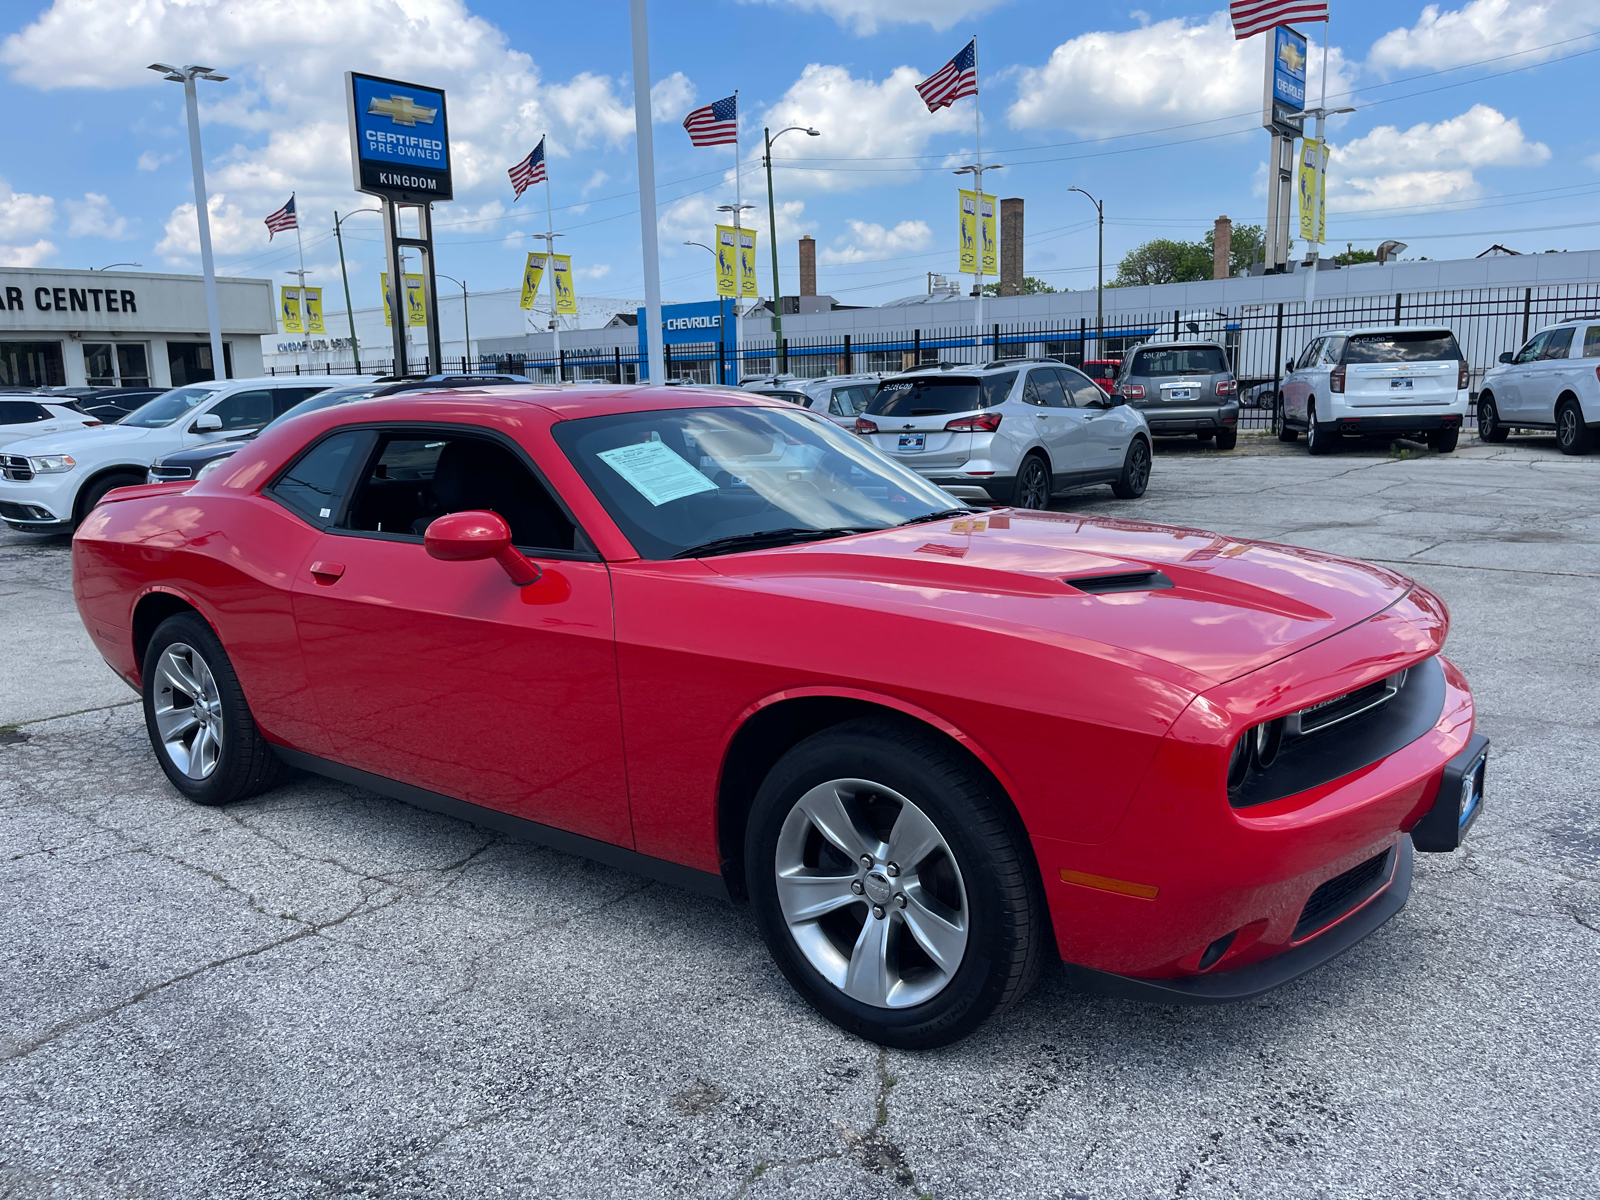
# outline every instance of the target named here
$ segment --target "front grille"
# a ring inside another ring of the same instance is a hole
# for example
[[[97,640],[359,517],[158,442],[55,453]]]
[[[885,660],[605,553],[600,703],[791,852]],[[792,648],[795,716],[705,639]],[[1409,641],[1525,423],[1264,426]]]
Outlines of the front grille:
[[[1396,695],[1405,682],[1406,672],[1401,672],[1355,690],[1308,707],[1294,714],[1290,723],[1293,727],[1286,731],[1291,734],[1307,735],[1322,730],[1385,704]]]
[[[7,455],[0,457],[0,473],[6,480],[15,481],[29,481],[34,478],[34,474],[27,458],[23,456]]]
[[[1379,891],[1388,881],[1395,849],[1392,847],[1320,885],[1308,899],[1292,935],[1294,941],[1302,940],[1355,909]]]
[[[153,483],[186,480],[191,478],[193,473],[192,468],[185,466],[171,466],[156,464],[149,469],[149,480]]]

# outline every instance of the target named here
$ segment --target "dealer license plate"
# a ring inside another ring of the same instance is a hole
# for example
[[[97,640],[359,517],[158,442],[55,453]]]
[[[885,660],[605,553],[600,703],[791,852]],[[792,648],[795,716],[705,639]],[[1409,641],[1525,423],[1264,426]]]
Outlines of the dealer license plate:
[[[901,434],[898,441],[898,448],[900,452],[920,452],[924,450],[925,444],[925,434]]]
[[[1167,390],[1167,399],[1175,401],[1185,401],[1192,400],[1195,395],[1195,389],[1191,388],[1172,388]]]
[[[1396,378],[1390,380],[1390,386],[1392,390],[1411,390],[1415,382],[1410,378]]]

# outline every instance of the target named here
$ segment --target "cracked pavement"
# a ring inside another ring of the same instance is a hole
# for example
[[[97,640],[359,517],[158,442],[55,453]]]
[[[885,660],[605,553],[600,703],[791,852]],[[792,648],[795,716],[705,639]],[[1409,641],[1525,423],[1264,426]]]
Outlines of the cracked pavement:
[[[1119,503],[1103,487],[1058,501],[1058,508],[1163,520],[1367,557],[1397,566],[1443,594],[1455,617],[1448,651],[1472,680],[1492,750],[1487,807],[1462,853],[1418,856],[1414,896],[1398,917],[1339,961],[1254,1003],[1186,1010],[1076,997],[1053,971],[1020,1007],[960,1045],[926,1055],[880,1050],[813,1016],[770,964],[749,913],[305,774],[257,800],[220,810],[190,806],[165,782],[150,753],[134,696],[103,666],[72,610],[68,543],[0,532],[0,604],[10,648],[0,669],[0,1198],[845,1197],[1593,1197],[1600,1189],[1596,1136],[1600,993],[1600,821],[1598,817],[1600,458],[1564,459],[1544,437],[1403,459],[1354,446],[1326,459],[1250,437],[1233,454],[1163,444],[1146,499]]]

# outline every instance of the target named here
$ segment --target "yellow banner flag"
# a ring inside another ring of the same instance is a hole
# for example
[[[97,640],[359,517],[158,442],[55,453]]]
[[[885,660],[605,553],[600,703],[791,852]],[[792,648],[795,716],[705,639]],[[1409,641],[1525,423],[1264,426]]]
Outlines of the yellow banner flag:
[[[281,289],[281,318],[285,333],[304,333],[301,315],[299,288],[284,286]]]
[[[738,293],[738,231],[732,226],[717,225],[716,230],[716,271],[717,293],[720,297],[736,297]]]
[[[739,293],[741,297],[758,297],[758,289],[756,267],[756,230],[742,229],[739,232],[741,285]]]
[[[525,310],[533,308],[545,267],[545,255],[540,253],[528,253],[524,271],[521,294],[520,307]]]
[[[994,195],[986,194],[981,197],[980,208],[980,233],[982,274],[987,275],[998,275],[998,244],[996,232],[996,199]]]
[[[412,327],[426,326],[426,308],[422,274],[407,273],[404,278],[407,307],[407,325]],[[393,324],[389,298],[389,278],[386,272],[381,272],[380,277],[386,326]]]
[[[980,262],[978,244],[977,195],[975,191],[959,190],[959,273],[977,273]]]
[[[1314,138],[1305,138],[1302,145],[1298,175],[1299,217],[1300,238],[1308,242],[1325,243],[1326,193],[1329,157],[1327,149]],[[1313,196],[1316,186],[1316,169],[1319,150],[1322,156],[1322,186],[1319,193]]]
[[[323,316],[321,288],[304,288],[303,307],[307,334],[325,334],[326,330]]]
[[[573,285],[569,255],[551,255],[552,284],[555,301],[555,312],[561,314],[574,314],[578,313],[575,291]]]

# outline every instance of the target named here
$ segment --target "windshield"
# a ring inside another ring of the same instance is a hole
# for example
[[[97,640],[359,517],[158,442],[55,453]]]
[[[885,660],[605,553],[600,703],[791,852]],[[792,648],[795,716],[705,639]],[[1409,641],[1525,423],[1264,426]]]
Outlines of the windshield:
[[[172,424],[202,402],[218,394],[218,389],[197,387],[175,389],[164,393],[133,411],[116,423],[124,426],[144,428],[159,428]]]
[[[774,408],[729,406],[608,415],[561,422],[552,429],[557,442],[638,552],[648,559],[666,559],[719,539],[782,530],[881,529],[951,509],[951,497],[914,473],[883,458],[864,441],[807,412]]]
[[[1004,401],[1017,377],[1016,371],[982,378],[942,376],[885,381],[865,409],[868,416],[934,416],[966,412],[998,405]]]
[[[369,398],[386,385],[373,384],[364,386],[337,388],[316,394],[296,404],[263,427],[263,431],[298,416],[348,402]]]
[[[1452,332],[1438,330],[1419,330],[1352,335],[1348,340],[1342,360],[1347,364],[1403,362],[1460,361],[1463,355]]]
[[[1226,373],[1229,369],[1224,355],[1220,347],[1203,345],[1187,345],[1140,351],[1134,356],[1130,376],[1155,378],[1181,375]]]

